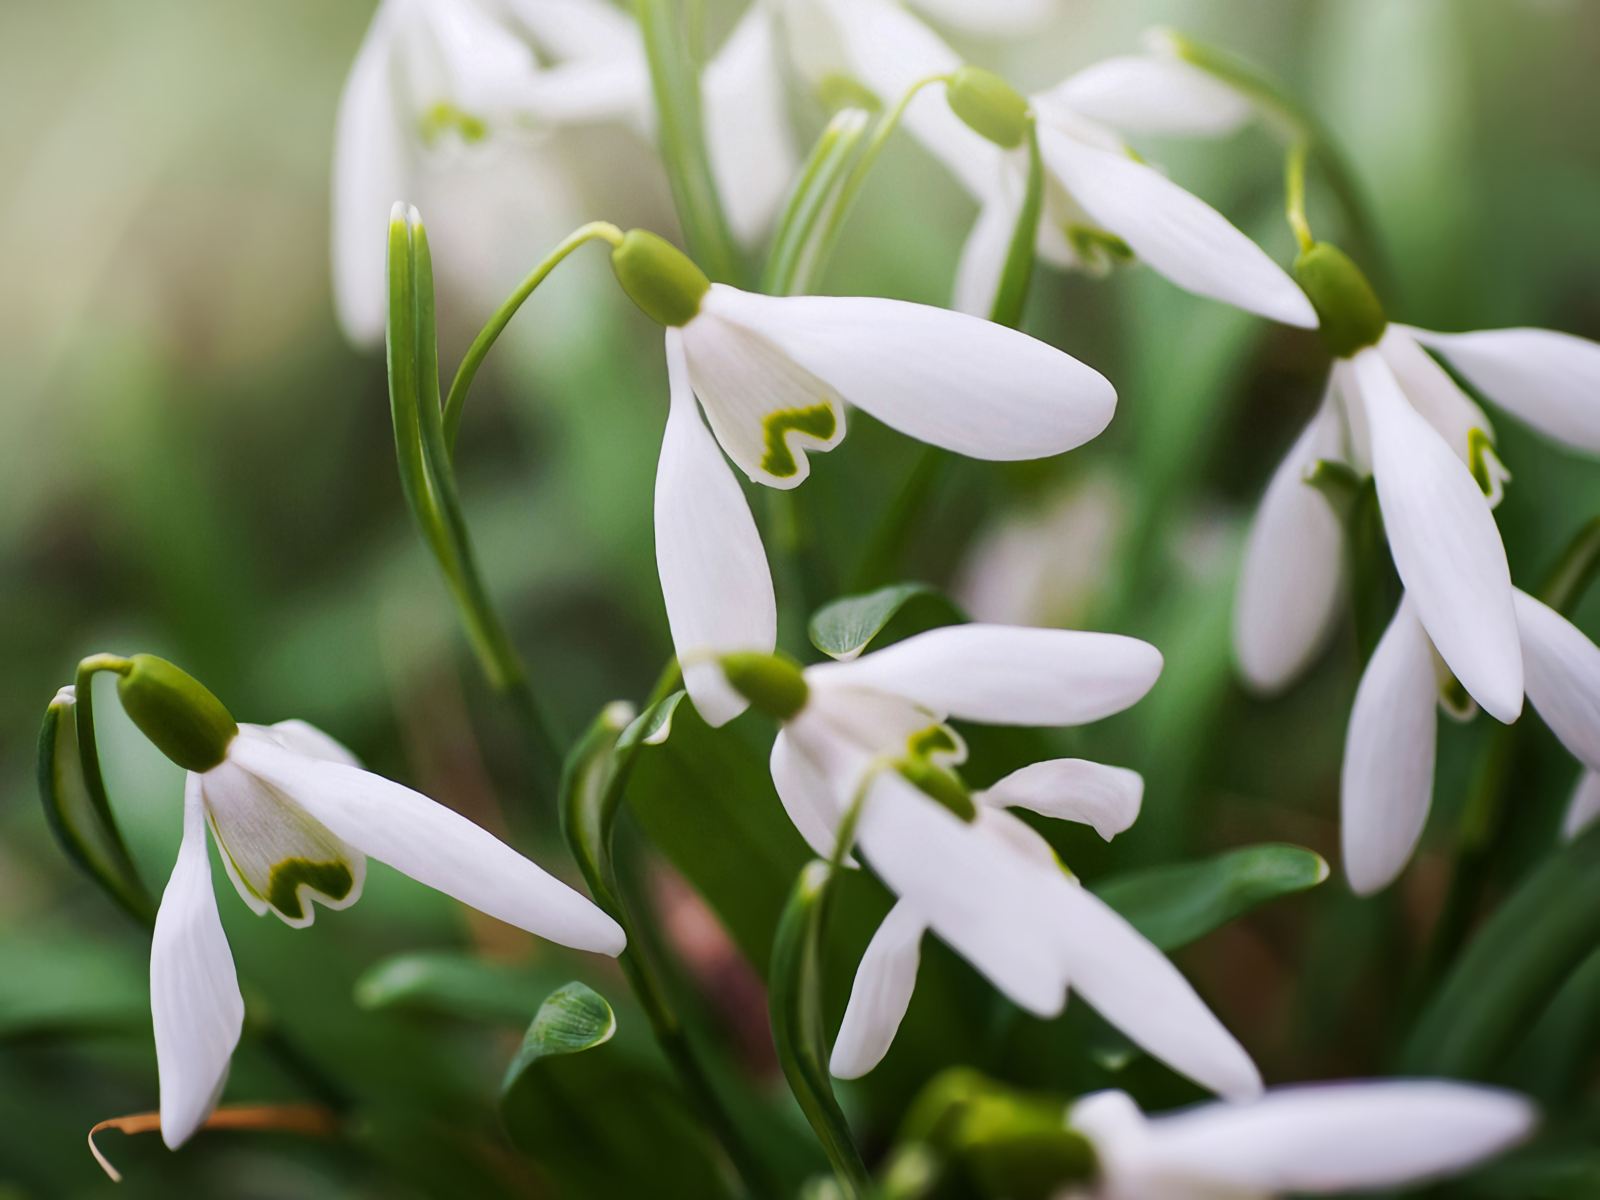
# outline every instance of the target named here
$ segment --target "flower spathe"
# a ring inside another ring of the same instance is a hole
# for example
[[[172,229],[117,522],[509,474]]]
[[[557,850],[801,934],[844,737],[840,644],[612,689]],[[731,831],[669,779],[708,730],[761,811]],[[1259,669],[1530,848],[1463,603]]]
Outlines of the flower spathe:
[[[1046,457],[1075,448],[1102,432],[1115,410],[1115,390],[1099,373],[1041,341],[987,321],[919,304],[863,297],[767,297],[716,283],[705,290],[692,317],[666,330],[670,409],[657,477],[655,511],[658,568],[673,639],[691,697],[705,720],[718,725],[742,712],[745,703],[719,679],[710,659],[732,651],[771,651],[776,641],[776,607],[764,551],[741,490],[716,447],[755,483],[793,489],[810,474],[809,454],[835,447],[846,435],[846,402],[920,441],[979,459],[1012,460]]]
[[[340,910],[360,898],[368,856],[491,916],[562,945],[614,956],[625,947],[621,927],[589,901],[467,819],[408,788],[361,769],[343,746],[301,721],[268,726],[241,725],[218,766],[186,776],[182,842],[156,918],[150,965],[151,1002],[160,1084],[161,1131],[165,1143],[175,1149],[196,1131],[218,1102],[242,1027],[243,1005],[229,948],[220,922],[206,847],[207,828],[239,896],[258,914],[272,913],[296,929],[312,924],[316,905]]]
[[[1125,921],[1066,874],[1045,841],[1007,809],[1014,807],[1090,823],[1108,838],[1129,825],[1138,811],[1142,785],[1133,772],[1080,760],[1035,763],[972,797],[966,818],[914,780],[944,777],[966,754],[948,719],[1034,727],[1095,721],[1136,703],[1160,675],[1161,655],[1145,642],[1109,634],[970,625],[935,630],[853,660],[804,668],[805,703],[783,721],[770,757],[773,781],[791,820],[816,853],[831,856],[847,813],[856,812],[856,848],[899,899],[863,959],[832,1057],[833,1073],[848,1077],[869,1072],[891,1044],[914,988],[920,939],[929,929],[948,943],[1017,1004],[1040,1017],[1060,1012],[1071,986],[1148,1052],[1221,1095],[1252,1095],[1261,1085],[1253,1064],[1171,964]]]
[[[1250,1102],[1206,1105],[1148,1119],[1126,1093],[1111,1090],[1086,1097],[1072,1107],[1067,1122],[1092,1142],[1100,1165],[1096,1186],[1077,1195],[1089,1200],[1213,1200],[1219,1197],[1261,1200],[1292,1193],[1322,1195],[1418,1184],[1455,1175],[1519,1143],[1532,1131],[1538,1115],[1532,1104],[1518,1095],[1490,1088],[1438,1081],[1398,1081],[1336,1083],[1275,1089]]]

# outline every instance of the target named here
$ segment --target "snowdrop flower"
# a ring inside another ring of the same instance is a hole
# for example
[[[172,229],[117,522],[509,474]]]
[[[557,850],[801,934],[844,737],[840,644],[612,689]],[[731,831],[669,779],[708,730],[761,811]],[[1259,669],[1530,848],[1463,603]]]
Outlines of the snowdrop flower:
[[[316,905],[342,910],[360,898],[369,856],[480,911],[562,945],[616,956],[625,947],[622,929],[591,902],[464,817],[405,787],[364,770],[344,747],[303,721],[287,721],[269,727],[236,723],[214,695],[173,665],[150,655],[112,661],[120,698],[131,719],[162,752],[187,771],[182,840],[156,919],[151,952],[151,1002],[160,1084],[161,1132],[168,1147],[177,1148],[195,1132],[218,1102],[242,1027],[243,1006],[230,951],[220,922],[206,846],[208,828],[230,880],[247,906],[258,915],[272,914],[294,929],[311,925]]]
[[[1586,769],[1582,774],[1570,800],[1563,822],[1561,831],[1563,839],[1571,841],[1587,830],[1600,816],[1600,771]]]
[[[720,725],[742,712],[747,703],[723,681],[712,660],[718,652],[772,650],[776,634],[775,598],[764,551],[744,496],[723,454],[754,482],[781,489],[797,487],[810,473],[809,453],[830,450],[844,438],[847,401],[909,436],[974,458],[1016,460],[1051,456],[1081,445],[1105,429],[1115,406],[1115,391],[1099,373],[1041,341],[987,321],[923,305],[878,298],[768,297],[709,282],[693,263],[659,237],[636,229],[623,237],[612,257],[618,280],[644,311],[665,326],[670,405],[655,490],[657,560],[671,631],[690,695],[706,721]]]
[[[1537,1118],[1533,1105],[1518,1095],[1483,1087],[1436,1081],[1382,1081],[1339,1083],[1276,1089],[1251,1102],[1204,1105],[1174,1114],[1147,1118],[1128,1095],[1119,1091],[1098,1092],[1074,1104],[1068,1123],[1092,1142],[1100,1164],[1098,1185],[1082,1196],[1096,1200],[1198,1200],[1265,1200],[1288,1193],[1322,1195],[1419,1184],[1455,1175],[1519,1143],[1531,1132]]]
[[[971,796],[950,768],[965,758],[964,743],[946,721],[954,719],[1009,725],[1058,726],[1095,721],[1132,705],[1155,684],[1161,657],[1148,643],[1110,634],[970,625],[935,630],[853,660],[799,668],[770,656],[732,655],[720,662],[730,686],[782,723],[769,760],[774,783],[792,823],[818,854],[831,857],[842,834],[853,834],[863,855],[898,899],[863,958],[830,1064],[835,1075],[856,1077],[876,1066],[896,1033],[914,986],[921,937],[930,928],[1025,1010],[1046,1018],[1062,1011],[1069,985],[1154,1056],[1221,1095],[1246,1096],[1259,1091],[1260,1079],[1248,1056],[1160,951],[1066,873],[1045,841],[1007,809],[1015,807],[1092,824],[1106,838],[1128,827],[1137,813],[1143,784],[1133,772],[1081,760],[1056,760],[1030,766]]]
[[[918,82],[934,76],[950,76],[947,104],[931,91],[915,96],[904,114],[905,125],[966,186],[980,205],[980,215],[961,256],[954,307],[980,315],[990,310],[1024,199],[1028,170],[1027,125],[1033,119],[1048,183],[1036,251],[1052,265],[1104,273],[1117,263],[1139,258],[1181,288],[1296,326],[1313,327],[1317,317],[1303,293],[1276,263],[1219,213],[1133,155],[1123,136],[1133,134],[1221,135],[1240,127],[1253,112],[1245,97],[1156,43],[1147,55],[1112,57],[1027,100],[994,75],[969,67],[929,29],[889,0],[791,0],[789,26],[803,69],[814,81],[838,72],[853,77],[889,105]]]
[[[1515,721],[1521,707],[1523,666],[1508,567],[1491,510],[1508,476],[1495,454],[1490,420],[1423,348],[1435,349],[1487,398],[1554,439],[1592,453],[1600,452],[1600,345],[1557,332],[1525,328],[1447,335],[1387,322],[1370,287],[1351,262],[1332,246],[1317,245],[1303,255],[1296,271],[1323,313],[1323,336],[1336,356],[1324,401],[1275,474],[1257,514],[1246,551],[1235,614],[1235,644],[1245,680],[1264,693],[1280,690],[1295,679],[1324,644],[1338,613],[1344,575],[1342,529],[1322,497],[1303,480],[1319,459],[1344,463],[1361,476],[1372,476],[1396,568],[1428,636],[1450,670],[1476,701],[1499,721]]]
[[[1438,705],[1449,704],[1449,679],[1408,595],[1404,598],[1366,668],[1358,688],[1346,740],[1341,787],[1343,853],[1346,872],[1355,891],[1369,895],[1393,881],[1411,858],[1426,822],[1432,798]],[[1600,649],[1561,614],[1519,589],[1512,597],[1524,668],[1526,694],[1545,723],[1588,772],[1600,771]],[[1580,788],[1577,809],[1591,803]],[[1569,816],[1569,825],[1584,818]]]

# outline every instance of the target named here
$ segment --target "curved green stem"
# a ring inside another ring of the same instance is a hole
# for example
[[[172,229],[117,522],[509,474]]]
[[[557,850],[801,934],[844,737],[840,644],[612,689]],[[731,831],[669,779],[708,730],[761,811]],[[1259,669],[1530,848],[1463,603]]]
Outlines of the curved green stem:
[[[1298,140],[1291,147],[1287,155],[1285,188],[1286,196],[1286,218],[1295,235],[1299,248],[1303,252],[1311,249],[1316,243],[1307,217],[1305,190],[1308,146],[1305,140]]]
[[[1033,277],[1037,241],[1044,200],[1044,171],[1038,143],[1036,123],[1030,114],[1027,123],[1028,166],[1026,189],[989,316],[991,321],[1013,328],[1020,328],[1027,298]]]
[[[593,240],[604,240],[616,247],[622,240],[622,231],[610,222],[596,221],[583,225],[560,242],[529,274],[493,315],[474,340],[460,364],[446,396],[443,417],[444,436],[447,450],[453,454],[458,435],[467,393],[484,359],[522,305],[553,270],[575,250]]]
[[[812,233],[868,128],[870,114],[862,108],[848,107],[834,114],[810,153],[778,223],[759,290],[770,295],[796,295]]]

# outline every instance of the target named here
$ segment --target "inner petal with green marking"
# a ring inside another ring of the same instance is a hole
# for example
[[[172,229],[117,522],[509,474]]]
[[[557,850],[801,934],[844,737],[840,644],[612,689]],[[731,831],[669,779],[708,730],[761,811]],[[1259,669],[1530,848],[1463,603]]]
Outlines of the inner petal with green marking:
[[[270,911],[292,927],[308,927],[315,917],[313,902],[335,909],[347,907],[359,898],[365,875],[365,859],[276,789],[242,771],[225,767],[207,774],[202,785],[208,820],[225,868],[244,902],[260,916]]]
[[[799,465],[789,443],[790,434],[801,434],[823,444],[834,436],[838,423],[834,408],[826,402],[809,407],[771,412],[764,419],[765,452],[761,463],[762,469],[779,478],[790,478],[798,472]]]

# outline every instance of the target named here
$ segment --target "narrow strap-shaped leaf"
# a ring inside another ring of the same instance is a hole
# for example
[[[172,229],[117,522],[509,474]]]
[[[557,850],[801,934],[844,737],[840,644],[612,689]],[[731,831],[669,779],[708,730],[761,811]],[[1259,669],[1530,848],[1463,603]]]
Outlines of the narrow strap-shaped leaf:
[[[548,993],[558,982],[553,967],[530,963],[502,963],[458,951],[404,953],[380,961],[364,972],[353,986],[356,1003],[365,1010],[399,1010],[521,1026],[529,1020],[533,997]]]
[[[811,150],[778,223],[761,284],[761,291],[771,295],[789,295],[805,291],[808,280],[805,268],[810,256],[812,233],[848,169],[868,129],[870,114],[863,108],[847,107],[834,114]]]

